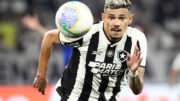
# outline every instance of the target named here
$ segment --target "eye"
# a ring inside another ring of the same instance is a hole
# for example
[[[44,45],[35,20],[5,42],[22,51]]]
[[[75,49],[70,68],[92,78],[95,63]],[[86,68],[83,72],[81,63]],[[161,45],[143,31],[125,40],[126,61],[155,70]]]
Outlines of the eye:
[[[109,17],[107,18],[112,20],[116,18],[112,16],[107,16]]]
[[[121,20],[127,19],[124,17],[119,17],[120,21]]]

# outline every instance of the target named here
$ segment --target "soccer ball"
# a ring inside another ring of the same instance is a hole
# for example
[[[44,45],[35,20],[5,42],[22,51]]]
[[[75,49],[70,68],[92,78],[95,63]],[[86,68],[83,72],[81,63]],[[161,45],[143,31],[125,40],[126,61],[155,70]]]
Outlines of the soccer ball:
[[[57,27],[60,31],[63,34],[68,37],[72,37],[70,38],[76,37],[80,37],[86,34],[89,30],[93,24],[93,17],[92,13],[89,8],[89,7],[82,3],[83,2],[75,1],[70,1],[65,3],[61,6],[60,7],[56,13],[56,18],[55,22]]]

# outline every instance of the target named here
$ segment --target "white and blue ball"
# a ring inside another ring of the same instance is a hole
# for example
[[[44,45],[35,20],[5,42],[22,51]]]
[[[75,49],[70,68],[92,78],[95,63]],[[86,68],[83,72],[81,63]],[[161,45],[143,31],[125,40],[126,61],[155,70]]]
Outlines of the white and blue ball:
[[[86,34],[89,30],[93,24],[93,17],[92,13],[89,8],[89,7],[82,3],[78,1],[70,1],[65,3],[58,9],[58,10],[56,14],[56,25],[58,29],[59,29],[61,33],[68,37],[80,37]]]

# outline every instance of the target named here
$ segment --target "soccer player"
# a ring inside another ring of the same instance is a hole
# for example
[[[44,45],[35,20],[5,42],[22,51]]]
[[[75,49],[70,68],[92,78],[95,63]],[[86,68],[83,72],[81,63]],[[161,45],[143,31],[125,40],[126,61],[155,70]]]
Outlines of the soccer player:
[[[130,0],[106,0],[104,7],[104,13],[102,13],[102,21],[94,25],[87,34],[82,37],[76,38],[69,38],[65,36],[57,29],[51,30],[46,33],[43,39],[40,55],[39,63],[37,73],[33,85],[36,88],[43,94],[45,93],[45,89],[47,85],[47,81],[46,77],[47,71],[47,67],[48,63],[52,50],[54,44],[58,44],[60,45],[74,47],[72,55],[67,67],[64,72],[62,78],[58,82],[56,86],[57,90],[61,97],[61,101],[118,101],[119,96],[122,89],[127,83],[127,78],[128,72],[130,75],[130,80],[129,85],[133,93],[137,95],[141,93],[143,89],[143,82],[146,62],[147,46],[147,42],[144,34],[138,30],[129,26],[133,19],[133,15],[130,10],[131,6]]]

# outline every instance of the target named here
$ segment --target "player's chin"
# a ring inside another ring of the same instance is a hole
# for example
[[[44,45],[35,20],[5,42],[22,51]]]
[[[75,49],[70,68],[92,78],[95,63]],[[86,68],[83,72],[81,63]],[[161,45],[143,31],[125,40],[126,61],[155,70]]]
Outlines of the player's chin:
[[[123,37],[119,34],[114,34],[110,36],[112,37],[111,38],[115,40],[121,39]]]
[[[111,31],[111,35],[112,37],[116,37],[117,38],[122,36],[122,33],[119,31]]]
[[[117,42],[121,40],[121,37],[111,37],[112,41],[111,39],[112,42]]]

